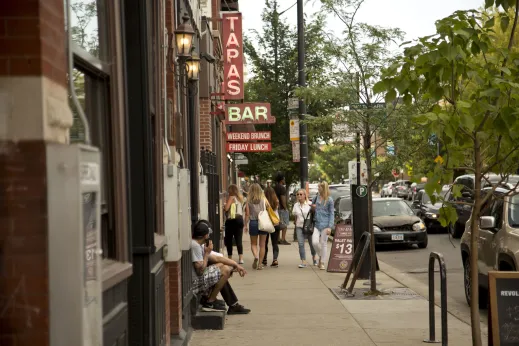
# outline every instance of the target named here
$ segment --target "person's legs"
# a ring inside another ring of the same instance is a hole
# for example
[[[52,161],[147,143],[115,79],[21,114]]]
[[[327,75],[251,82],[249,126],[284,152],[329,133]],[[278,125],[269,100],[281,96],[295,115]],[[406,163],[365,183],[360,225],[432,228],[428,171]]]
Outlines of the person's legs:
[[[239,257],[239,262],[243,263],[243,239],[242,241],[243,235],[243,229],[244,225],[243,224],[243,220],[239,220],[241,221],[237,226],[234,236],[236,243],[238,253]]]
[[[320,231],[320,261],[323,266],[327,259],[327,243],[328,237],[327,233],[324,229]]]
[[[208,298],[207,301],[210,303],[215,301],[217,297],[218,294],[229,278],[231,273],[231,268],[228,266],[224,265],[219,268],[221,274],[220,279],[213,287],[211,293]]]
[[[313,247],[318,255],[321,256],[320,237],[321,232],[316,228],[315,227],[312,236],[312,243]]]
[[[256,234],[255,236],[251,235],[250,237],[251,241],[251,250],[253,255],[255,259],[258,259],[258,244],[257,246],[258,241],[258,237]]]
[[[287,228],[290,222],[288,210],[279,210],[280,223],[281,233],[281,238],[282,238],[279,242],[280,244],[289,245],[290,245],[290,243],[286,241],[286,238]]]
[[[265,245],[265,254],[263,258],[262,263],[265,265],[267,265],[268,246],[270,235],[271,234],[267,234],[266,236]]]
[[[260,263],[264,261],[263,260],[265,257],[265,246],[267,235],[268,234],[261,234],[260,232],[259,237],[259,247],[260,245],[259,254],[259,259]],[[258,268],[262,268],[262,266],[258,265]]]
[[[225,228],[224,243],[227,250],[228,258],[232,258],[233,246],[233,236],[234,231],[232,228],[230,220],[226,220],[225,224]]]
[[[280,229],[279,226],[276,226],[275,228],[275,232],[271,234],[272,243],[273,253],[273,261],[277,261],[279,253],[279,249],[278,242],[280,233]]]
[[[305,237],[304,239],[302,228],[296,227],[295,231],[296,230],[299,248],[299,249],[300,258],[302,262],[303,264],[306,260],[305,250],[304,243]]]
[[[312,236],[307,236],[310,249],[313,262],[314,262],[314,266],[316,263],[315,264],[316,259],[316,251],[313,245],[312,240]],[[303,241],[304,243],[304,240]]]
[[[223,286],[220,291],[220,293],[222,296],[226,304],[230,307],[238,303],[238,299],[235,294],[228,280]]]

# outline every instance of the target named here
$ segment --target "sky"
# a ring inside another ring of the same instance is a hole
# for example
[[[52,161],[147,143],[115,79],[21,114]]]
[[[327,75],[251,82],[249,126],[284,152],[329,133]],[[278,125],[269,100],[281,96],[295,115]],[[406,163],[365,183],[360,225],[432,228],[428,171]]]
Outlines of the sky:
[[[399,28],[406,33],[405,40],[410,40],[435,33],[435,21],[451,14],[457,10],[475,9],[480,7],[484,4],[484,0],[366,0],[358,13],[358,20],[366,23],[388,27]],[[238,5],[243,15],[243,31],[246,35],[251,29],[262,30],[261,14],[265,6],[265,0],[241,0]],[[307,17],[319,9],[320,0],[305,0],[304,10]],[[289,23],[295,26],[297,22],[297,5],[283,14]],[[292,6],[297,0],[278,0],[280,12]],[[328,24],[328,28],[339,30],[344,26],[338,19],[332,18]]]

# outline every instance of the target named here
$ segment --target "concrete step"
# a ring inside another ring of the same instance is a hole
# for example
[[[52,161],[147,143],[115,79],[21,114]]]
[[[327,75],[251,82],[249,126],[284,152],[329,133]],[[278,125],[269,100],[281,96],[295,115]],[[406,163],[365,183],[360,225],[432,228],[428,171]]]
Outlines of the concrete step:
[[[223,330],[225,325],[226,315],[226,311],[214,311],[208,312],[198,310],[196,315],[192,317],[192,328],[196,330]]]

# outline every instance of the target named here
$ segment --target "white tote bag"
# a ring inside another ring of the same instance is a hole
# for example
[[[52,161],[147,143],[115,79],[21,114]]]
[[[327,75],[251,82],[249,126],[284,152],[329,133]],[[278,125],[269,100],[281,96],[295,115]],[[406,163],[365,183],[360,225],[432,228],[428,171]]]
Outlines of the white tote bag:
[[[274,233],[276,231],[275,230],[274,226],[266,209],[265,202],[266,201],[262,201],[263,203],[263,207],[261,211],[259,212],[258,217],[258,222],[259,230],[270,233]]]

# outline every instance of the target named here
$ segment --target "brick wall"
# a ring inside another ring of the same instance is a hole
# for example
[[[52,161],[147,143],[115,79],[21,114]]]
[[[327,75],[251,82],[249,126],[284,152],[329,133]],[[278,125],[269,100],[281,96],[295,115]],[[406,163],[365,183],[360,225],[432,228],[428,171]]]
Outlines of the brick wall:
[[[200,98],[200,147],[213,152],[213,147],[212,143],[213,139],[212,130],[212,115],[210,114],[211,110],[211,102],[210,98]]]
[[[63,1],[56,1],[13,0],[9,1],[0,1],[0,48],[0,76],[45,76],[62,85],[66,85],[66,55],[65,51],[64,12]]]
[[[182,327],[182,304],[181,271],[181,262],[180,261],[176,262],[171,262],[167,263],[167,269],[169,277],[169,301],[170,323],[170,331],[172,335],[178,335]]]

